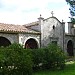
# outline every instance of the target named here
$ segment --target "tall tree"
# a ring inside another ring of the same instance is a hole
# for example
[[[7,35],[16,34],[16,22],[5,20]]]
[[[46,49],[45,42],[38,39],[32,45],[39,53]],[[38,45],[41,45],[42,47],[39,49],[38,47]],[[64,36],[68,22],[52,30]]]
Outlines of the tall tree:
[[[69,11],[70,9],[71,19],[71,20],[74,24],[75,22],[75,0],[66,0],[66,1],[70,6]]]

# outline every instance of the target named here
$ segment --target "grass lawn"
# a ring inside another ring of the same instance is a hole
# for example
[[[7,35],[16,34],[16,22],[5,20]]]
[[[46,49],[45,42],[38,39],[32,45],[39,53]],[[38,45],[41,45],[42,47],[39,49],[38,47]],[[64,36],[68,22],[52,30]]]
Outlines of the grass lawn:
[[[50,70],[46,71],[39,71],[32,74],[35,75],[75,75],[75,62],[71,61],[69,62],[68,63],[67,61],[66,66],[64,70],[61,70],[51,71],[52,70],[48,71]]]

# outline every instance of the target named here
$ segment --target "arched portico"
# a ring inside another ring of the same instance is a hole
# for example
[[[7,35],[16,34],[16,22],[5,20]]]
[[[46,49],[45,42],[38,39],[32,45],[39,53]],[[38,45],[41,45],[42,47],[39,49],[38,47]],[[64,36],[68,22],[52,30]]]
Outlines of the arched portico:
[[[7,38],[0,36],[0,47],[3,46],[5,47],[10,45],[11,43]]]
[[[26,41],[25,46],[25,48],[33,49],[37,49],[38,47],[38,43],[35,39],[31,38],[30,38]]]
[[[73,44],[72,40],[69,40],[67,44],[67,52],[69,56],[74,56],[73,45]]]

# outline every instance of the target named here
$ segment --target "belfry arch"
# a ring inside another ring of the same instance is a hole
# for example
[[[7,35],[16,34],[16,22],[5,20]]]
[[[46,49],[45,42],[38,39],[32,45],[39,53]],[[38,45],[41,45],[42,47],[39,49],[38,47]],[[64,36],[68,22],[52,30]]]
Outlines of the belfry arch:
[[[11,45],[11,43],[7,38],[0,36],[0,47],[3,46],[5,47]]]
[[[73,45],[73,44],[72,40],[69,40],[67,44],[67,52],[69,56],[74,56]]]
[[[36,40],[32,38],[31,38],[27,40],[25,44],[25,48],[33,49],[37,49],[38,48],[38,44]]]

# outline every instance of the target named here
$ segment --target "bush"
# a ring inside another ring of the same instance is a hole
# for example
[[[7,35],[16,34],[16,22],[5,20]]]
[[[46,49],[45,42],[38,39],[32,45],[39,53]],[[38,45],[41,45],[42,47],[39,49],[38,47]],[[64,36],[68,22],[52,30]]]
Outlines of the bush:
[[[33,49],[31,50],[33,62],[33,69],[35,70],[40,69],[44,60],[43,56],[45,55],[44,52],[44,50],[40,48],[38,49]]]
[[[33,49],[23,49],[23,47],[19,44],[13,43],[15,44],[13,44],[6,48],[2,47],[0,49],[0,75],[31,75],[32,73],[32,67],[34,70],[41,69],[51,69],[49,68],[53,69],[51,68],[58,69],[63,69],[65,65],[65,57],[64,53],[59,46],[58,46],[54,44],[50,44],[46,47],[45,48]]]
[[[34,69],[39,69],[40,68],[45,69],[49,69],[52,68],[50,69],[54,68],[52,69],[56,68],[59,69],[63,69],[65,65],[65,57],[64,53],[59,46],[58,46],[54,44],[50,44],[46,47],[41,49],[36,49],[32,50],[33,60],[34,65],[33,66]]]
[[[54,44],[49,44],[48,47],[44,48],[45,53],[44,58],[45,62],[43,64],[44,67],[48,69],[52,68],[56,68],[63,69],[65,65],[65,57],[64,53],[60,47]]]
[[[29,50],[23,49],[21,45],[15,43],[6,48],[0,48],[0,72],[1,74],[0,75],[2,74],[3,75],[31,75],[32,73],[32,63],[31,54]]]

